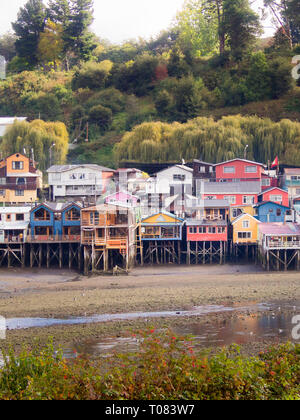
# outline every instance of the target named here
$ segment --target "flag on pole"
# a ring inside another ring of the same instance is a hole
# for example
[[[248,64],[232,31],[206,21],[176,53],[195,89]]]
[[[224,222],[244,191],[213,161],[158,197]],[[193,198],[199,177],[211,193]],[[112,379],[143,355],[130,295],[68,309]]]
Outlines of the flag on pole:
[[[273,162],[271,166],[271,168],[274,168],[279,166],[279,162],[278,155]]]

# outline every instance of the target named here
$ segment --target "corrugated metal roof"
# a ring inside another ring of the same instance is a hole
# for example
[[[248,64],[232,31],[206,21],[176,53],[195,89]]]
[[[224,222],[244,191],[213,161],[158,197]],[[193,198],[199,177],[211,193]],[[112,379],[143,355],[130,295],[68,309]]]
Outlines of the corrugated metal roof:
[[[23,207],[19,207],[15,206],[16,207],[0,207],[0,214],[17,214],[28,213],[31,211],[32,207],[30,206]]]
[[[284,171],[287,175],[300,175],[300,168],[285,168]]]
[[[209,221],[205,219],[200,220],[192,219],[187,219],[186,221],[186,225],[189,226],[219,226],[223,227],[227,226],[227,222],[223,220],[221,221],[218,220],[214,221]]]
[[[65,172],[76,169],[83,168],[93,169],[95,170],[107,172],[115,172],[115,170],[102,166],[101,166],[94,164],[80,164],[78,165],[54,165],[50,167],[47,171],[48,173],[53,172],[55,173],[60,172]]]
[[[240,158],[237,158],[235,159],[230,160],[215,164],[214,166],[218,166],[223,165],[229,163],[235,162],[236,161],[240,161],[255,165],[258,165],[264,167],[266,166],[264,164],[252,161]]]
[[[259,231],[263,234],[269,236],[269,235],[286,236],[300,235],[300,225],[293,223],[261,223],[259,226]]]
[[[27,222],[22,221],[20,222],[12,222],[0,223],[0,229],[3,230],[23,230],[27,229],[29,225],[29,221]]]
[[[202,184],[203,188],[201,191],[205,194],[257,194],[261,192],[261,186],[260,182],[252,181],[246,181],[244,182],[205,182]]]

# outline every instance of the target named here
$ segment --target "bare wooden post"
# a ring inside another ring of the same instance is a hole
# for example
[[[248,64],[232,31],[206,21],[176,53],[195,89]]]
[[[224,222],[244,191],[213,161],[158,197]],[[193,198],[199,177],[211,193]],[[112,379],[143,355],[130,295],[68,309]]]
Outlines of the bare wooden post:
[[[190,265],[191,263],[191,252],[190,245],[190,241],[188,241],[187,244],[187,264]]]
[[[48,243],[47,242],[46,257],[46,265],[49,270],[50,267],[50,247]]]
[[[178,243],[178,264],[181,264],[181,244],[179,240]]]
[[[31,243],[30,246],[30,267],[33,268],[33,254],[32,249],[33,245]]]
[[[39,244],[39,268],[43,267],[42,266],[42,244]]]
[[[284,270],[287,271],[287,250],[285,250],[284,253]]]

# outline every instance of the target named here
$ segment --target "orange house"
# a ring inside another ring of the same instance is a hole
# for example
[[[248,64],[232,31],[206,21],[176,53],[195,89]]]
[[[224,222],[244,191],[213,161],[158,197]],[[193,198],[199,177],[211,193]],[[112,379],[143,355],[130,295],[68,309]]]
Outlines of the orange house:
[[[19,153],[16,153],[0,161],[0,203],[31,203],[37,201],[37,181],[40,176],[36,168],[35,162],[26,156]]]

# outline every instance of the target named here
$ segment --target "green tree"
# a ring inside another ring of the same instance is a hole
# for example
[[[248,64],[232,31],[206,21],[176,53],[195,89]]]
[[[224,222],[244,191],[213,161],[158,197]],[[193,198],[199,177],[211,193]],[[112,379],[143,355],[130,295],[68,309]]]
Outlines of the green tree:
[[[258,15],[252,10],[248,0],[224,0],[223,9],[223,18],[222,29],[226,35],[226,39],[232,55],[235,60],[241,60],[245,54],[247,54],[249,50],[254,43],[257,35],[261,32],[261,28]]]
[[[55,71],[62,57],[63,48],[62,31],[62,26],[59,24],[48,20],[45,26],[44,30],[41,34],[38,46],[38,51],[39,61],[50,68],[53,67]]]
[[[64,41],[66,50],[71,51],[78,60],[88,61],[92,57],[92,52],[97,46],[94,36],[88,29],[93,21],[93,0],[70,0],[70,8],[69,21],[64,31]]]
[[[15,45],[18,56],[26,61],[27,65],[27,68],[34,68],[38,63],[38,46],[40,38],[40,34],[44,31],[46,16],[46,10],[42,0],[29,0],[24,7],[20,8],[16,22],[12,23],[13,29],[17,38]]]
[[[34,149],[36,159],[39,163],[39,168],[42,170],[46,170],[49,165],[49,154],[50,146],[55,143],[54,163],[59,164],[65,164],[68,150],[69,136],[65,125],[60,122],[53,123],[36,120],[30,123],[28,122],[15,122],[4,135],[0,148],[3,155],[7,156],[17,152],[23,153],[24,148],[28,150]]]
[[[207,8],[206,0],[186,0],[183,7],[182,11],[178,13],[176,21],[179,31],[179,35],[177,43],[186,57],[189,64],[191,64],[192,57],[198,57],[212,53],[216,50],[218,43],[218,28],[217,17],[213,8]]]
[[[12,60],[16,55],[16,49],[15,47],[16,37],[13,33],[8,32],[7,33],[1,36],[0,37],[0,55],[4,56],[6,61],[8,62]]]
[[[97,125],[102,131],[103,132],[105,131],[111,126],[112,122],[112,110],[101,105],[97,105],[92,108],[91,109],[89,113],[89,121],[93,124]]]

